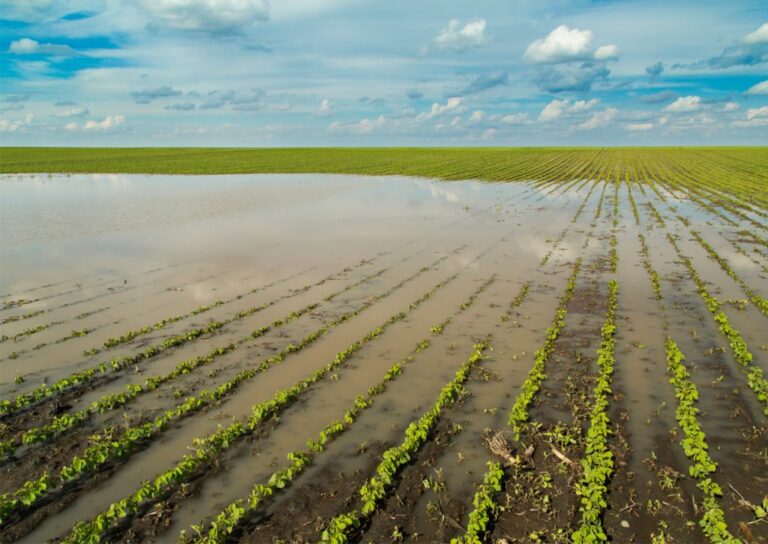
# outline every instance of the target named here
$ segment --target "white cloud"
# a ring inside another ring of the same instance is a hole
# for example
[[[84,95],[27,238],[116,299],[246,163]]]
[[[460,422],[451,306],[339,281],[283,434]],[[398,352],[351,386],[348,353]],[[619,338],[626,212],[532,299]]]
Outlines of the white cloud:
[[[137,0],[139,5],[147,12],[156,18],[161,25],[174,29],[205,32],[213,34],[227,34],[240,31],[257,21],[269,21],[269,7],[266,0]]]
[[[491,140],[495,138],[497,132],[495,128],[488,128],[482,132],[481,138],[484,140]]]
[[[690,112],[698,110],[701,108],[701,97],[689,95],[684,97],[678,97],[675,101],[664,108],[663,111],[676,113],[681,112]]]
[[[592,99],[587,101],[583,100],[575,101],[570,109],[572,112],[576,113],[589,110],[595,106],[599,103],[599,99]]]
[[[31,125],[34,119],[34,114],[28,113],[23,120],[16,120],[12,121],[5,119],[0,118],[0,132],[15,132],[24,131],[27,127]]]
[[[596,60],[600,61],[615,60],[619,55],[619,48],[612,44],[600,46],[596,50],[592,50],[593,33],[589,30],[581,30],[563,25],[556,27],[546,38],[535,40],[529,45],[524,54],[524,59],[538,63],[562,63],[566,62]]]
[[[528,113],[518,113],[516,114],[510,114],[503,116],[500,120],[501,123],[513,125],[518,124],[523,124],[528,122]]]
[[[374,119],[365,118],[358,122],[352,123],[342,123],[334,121],[329,126],[328,128],[329,132],[359,134],[369,134],[386,128],[388,124],[388,120],[382,114],[378,118]]]
[[[723,111],[729,112],[738,110],[740,108],[740,104],[739,104],[735,102],[728,102],[723,105]]]
[[[542,109],[538,119],[544,122],[555,120],[565,114],[577,113],[581,113],[589,110],[598,104],[599,100],[595,99],[587,100],[581,100],[573,102],[567,99],[554,99]]]
[[[645,131],[650,130],[654,128],[654,124],[649,122],[643,123],[629,123],[625,125],[625,129],[629,131]]]
[[[73,131],[104,132],[112,131],[123,125],[125,121],[125,117],[122,115],[110,115],[100,121],[94,120],[89,120],[84,124],[82,126],[75,122],[68,123],[65,127],[68,131]]]
[[[77,107],[69,108],[52,114],[56,117],[67,118],[77,117],[81,117],[89,114],[88,108],[80,106],[81,107]]]
[[[757,108],[752,108],[747,110],[747,119],[750,120],[760,117],[768,117],[768,106],[764,106]]]
[[[543,108],[539,116],[539,121],[550,121],[559,118],[563,113],[568,103],[568,100],[564,100],[554,99],[548,104]]]
[[[768,23],[763,23],[758,29],[744,37],[743,41],[748,44],[768,43]]]
[[[565,25],[560,25],[545,38],[536,40],[529,45],[524,55],[526,59],[536,62],[547,63],[583,59],[589,56],[590,46],[594,36],[590,30],[572,29]]]
[[[421,113],[417,116],[417,120],[431,119],[449,112],[458,113],[463,113],[465,110],[462,97],[449,97],[445,104],[433,103],[430,112]]]
[[[609,107],[602,111],[593,113],[590,118],[575,127],[579,130],[592,130],[597,128],[601,128],[608,125],[614,119],[618,112],[616,108]]]
[[[753,95],[768,95],[768,80],[763,81],[749,88],[746,92],[746,94]]]
[[[330,117],[334,115],[333,104],[328,98],[322,100],[319,108],[316,114],[319,117]]]
[[[444,49],[449,49],[459,52],[480,47],[486,44],[489,38],[486,32],[486,19],[477,19],[469,21],[462,28],[461,23],[458,19],[451,19],[446,28],[442,29],[438,35],[434,40],[435,45],[439,48]]]
[[[597,48],[594,54],[594,58],[597,60],[614,60],[618,58],[620,54],[619,48],[615,45],[605,45]]]
[[[27,38],[21,38],[10,43],[9,52],[19,55],[34,54],[42,54],[60,56],[72,56],[78,54],[75,50],[66,45],[46,43],[41,43],[35,40]]]
[[[486,114],[482,111],[480,110],[476,110],[470,115],[469,122],[472,123],[480,123],[486,119],[487,118]]]

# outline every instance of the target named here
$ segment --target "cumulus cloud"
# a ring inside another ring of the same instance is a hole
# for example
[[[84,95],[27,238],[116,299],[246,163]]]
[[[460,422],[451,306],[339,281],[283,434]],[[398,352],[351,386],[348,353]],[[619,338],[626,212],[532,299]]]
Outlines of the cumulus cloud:
[[[457,94],[464,95],[475,94],[498,86],[505,85],[508,81],[508,73],[504,71],[496,71],[492,72],[481,74],[476,77]]]
[[[568,92],[588,92],[597,81],[604,80],[611,74],[606,62],[618,59],[620,53],[619,48],[612,44],[602,45],[596,48],[593,46],[594,36],[591,30],[582,30],[564,25],[560,25],[544,38],[533,41],[528,47],[523,55],[526,60],[539,65],[532,81],[544,91],[553,93]]]
[[[163,86],[152,88],[146,88],[140,91],[131,92],[130,95],[136,103],[145,104],[157,99],[180,96],[182,92],[166,85],[167,86]]]
[[[529,119],[527,113],[518,113],[514,114],[509,114],[502,116],[499,120],[502,124],[515,125],[524,124],[528,123]]]
[[[537,63],[561,63],[577,61],[601,60],[612,60],[618,58],[620,49],[615,45],[603,45],[594,50],[592,44],[594,37],[592,31],[588,30],[572,29],[565,25],[560,25],[544,38],[536,40],[529,45],[524,54],[526,60]]]
[[[758,29],[744,37],[743,42],[749,44],[768,43],[768,22],[761,25]]]
[[[673,113],[690,112],[698,110],[702,107],[702,102],[699,96],[688,95],[690,96],[680,97],[675,100],[675,101],[664,108],[664,111]]]
[[[122,115],[110,115],[100,121],[96,120],[88,120],[82,125],[72,122],[64,126],[66,130],[74,132],[80,131],[89,132],[108,132],[113,131],[122,126],[125,121],[125,117]]]
[[[651,122],[645,122],[641,123],[629,123],[624,126],[625,129],[629,131],[646,131],[650,130],[654,128],[654,124]]]
[[[481,110],[476,110],[470,115],[469,120],[470,123],[480,123],[484,121],[487,117],[487,115]]]
[[[39,54],[57,56],[73,56],[79,53],[67,45],[48,43],[41,43],[35,40],[27,38],[23,38],[11,42],[9,48],[9,52],[19,55],[24,55]]]
[[[754,119],[760,117],[768,117],[768,106],[764,106],[757,108],[752,108],[747,110],[747,119]]]
[[[597,48],[594,54],[594,58],[597,60],[615,60],[619,58],[620,52],[619,48],[615,45],[605,45]]]
[[[54,116],[62,118],[69,118],[82,117],[87,115],[90,113],[88,108],[81,106],[77,107],[74,107],[59,111],[53,114]]]
[[[689,64],[676,64],[673,68],[706,69],[725,69],[740,66],[753,66],[768,62],[768,23],[764,23],[757,29],[738,41],[727,47],[718,55]]]
[[[377,118],[373,119],[365,118],[358,122],[348,123],[333,122],[329,125],[328,130],[334,133],[348,133],[362,135],[369,134],[383,129],[388,126],[388,119],[383,115],[381,115]]]
[[[319,117],[330,117],[334,115],[333,105],[331,101],[327,98],[322,100],[320,105],[315,115]]]
[[[749,88],[746,92],[746,94],[753,95],[768,95],[768,80],[763,81]]]
[[[544,122],[552,121],[568,114],[573,114],[585,112],[591,109],[599,103],[597,99],[573,101],[566,99],[554,99],[544,107],[539,115],[538,120]]]
[[[464,102],[462,97],[449,97],[445,104],[435,103],[434,102],[429,112],[422,113],[417,116],[417,119],[431,119],[447,113],[463,113],[465,110]]]
[[[737,127],[744,128],[764,127],[768,126],[768,106],[763,106],[761,107],[748,109],[746,113],[746,119],[735,120],[732,124]]]
[[[486,19],[477,19],[471,20],[462,26],[461,22],[457,19],[452,19],[444,29],[442,29],[434,40],[435,47],[460,52],[478,48],[488,43],[489,38],[486,32]]]
[[[609,107],[602,111],[592,113],[592,115],[585,121],[575,126],[579,130],[592,130],[609,125],[616,116],[618,112],[616,108]]]
[[[266,0],[137,0],[138,5],[154,18],[153,26],[158,26],[172,29],[207,33],[213,35],[228,35],[234,33],[241,33],[256,21],[264,22],[269,20],[269,7]]]
[[[34,114],[28,113],[23,120],[9,120],[0,118],[0,132],[21,132],[25,131],[27,127],[31,125],[34,119]]]
[[[545,38],[536,40],[529,45],[524,54],[524,58],[530,61],[540,63],[556,63],[577,60],[585,60],[591,56],[591,43],[593,39],[593,33],[589,30],[572,29],[565,25],[561,25],[556,28]]]

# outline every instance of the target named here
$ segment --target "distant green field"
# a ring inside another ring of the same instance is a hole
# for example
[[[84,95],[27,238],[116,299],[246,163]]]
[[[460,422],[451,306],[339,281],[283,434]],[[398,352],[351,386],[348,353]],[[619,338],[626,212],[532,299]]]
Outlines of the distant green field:
[[[743,196],[768,198],[768,147],[724,147],[692,148],[291,148],[269,149],[237,148],[0,148],[0,173],[118,173],[185,174],[286,173],[333,173],[375,175],[407,175],[449,179],[477,179],[493,181],[513,181],[520,180],[553,181],[584,179],[607,179],[640,181],[646,177],[696,185]]]

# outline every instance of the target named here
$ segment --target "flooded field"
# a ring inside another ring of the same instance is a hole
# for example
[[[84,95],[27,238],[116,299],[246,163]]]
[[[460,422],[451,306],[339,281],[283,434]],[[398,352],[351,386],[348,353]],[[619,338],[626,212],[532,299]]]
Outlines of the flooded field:
[[[0,394],[0,542],[499,542],[723,542],[768,540],[768,301],[768,204],[763,194],[673,183],[662,168],[633,177],[595,165],[575,176],[543,181],[434,181],[410,177],[318,174],[195,176],[11,174],[0,176]]]

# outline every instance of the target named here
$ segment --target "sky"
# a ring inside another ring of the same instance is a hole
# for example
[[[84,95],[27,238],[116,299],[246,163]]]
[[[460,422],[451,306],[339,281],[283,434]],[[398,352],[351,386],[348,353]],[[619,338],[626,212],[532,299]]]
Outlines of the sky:
[[[764,1],[550,0],[416,0],[0,0],[0,145],[145,146],[526,146],[593,145],[768,145],[768,4]]]

